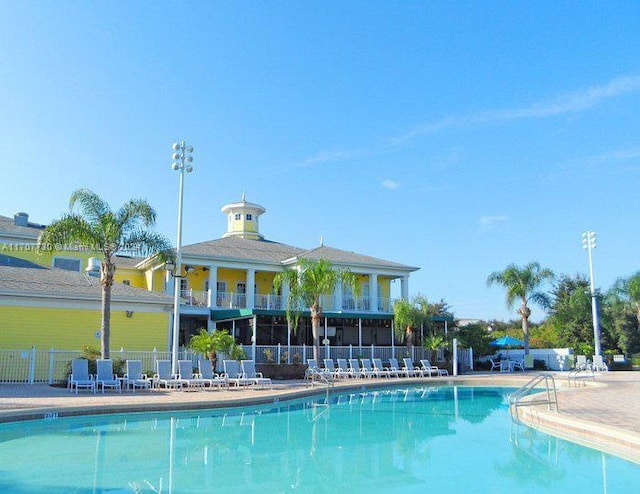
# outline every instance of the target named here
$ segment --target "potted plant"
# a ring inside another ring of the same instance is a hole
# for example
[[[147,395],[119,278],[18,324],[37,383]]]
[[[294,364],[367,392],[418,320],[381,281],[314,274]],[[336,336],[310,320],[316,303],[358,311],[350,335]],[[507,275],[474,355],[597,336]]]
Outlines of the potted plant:
[[[225,330],[208,333],[205,328],[201,328],[200,333],[193,336],[190,341],[189,346],[194,352],[204,355],[211,361],[213,369],[217,369],[217,352],[231,354],[231,351],[235,344],[234,338]]]

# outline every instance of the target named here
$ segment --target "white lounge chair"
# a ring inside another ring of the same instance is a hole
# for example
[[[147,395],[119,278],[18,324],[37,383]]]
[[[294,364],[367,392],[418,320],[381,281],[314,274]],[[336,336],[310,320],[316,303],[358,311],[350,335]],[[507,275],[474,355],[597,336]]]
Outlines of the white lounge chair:
[[[403,377],[410,377],[405,369],[400,368],[397,358],[391,358],[389,360],[389,368],[392,373],[396,373],[399,377],[405,376]]]
[[[429,360],[425,359],[421,359],[420,362],[423,369],[430,369],[430,375],[434,373],[439,376],[449,376],[448,370],[439,368],[438,367],[431,364]]]
[[[351,374],[352,373],[353,377],[364,378],[369,377],[364,369],[361,368],[359,360],[356,358],[350,358],[352,359],[348,359],[348,361]]]
[[[489,361],[491,364],[490,372],[495,370],[500,371],[501,369],[501,365],[499,360],[489,359]]]
[[[584,370],[588,368],[590,369],[590,364],[587,360],[586,356],[584,355],[577,355],[576,358],[575,369],[578,370]]]
[[[142,360],[126,360],[126,373],[123,382],[127,389],[132,389],[134,393],[136,388],[145,389],[151,389],[152,385],[152,381],[146,376],[148,375],[142,373]]]
[[[374,372],[376,372],[378,377],[398,377],[398,372],[392,372],[390,369],[383,366],[382,359],[378,358],[374,358],[372,361],[373,367]]]
[[[416,377],[424,377],[425,375],[422,369],[419,368],[414,365],[412,359],[406,356],[403,360],[404,365],[403,369],[406,371],[408,375]]]
[[[223,366],[226,377],[230,384],[233,384],[237,387],[243,386],[247,386],[251,384],[250,380],[244,377],[239,362],[235,360],[223,360]]]
[[[241,365],[243,377],[250,380],[252,384],[262,387],[266,385],[272,388],[274,387],[270,378],[265,378],[261,372],[257,372],[255,366],[255,362],[252,360],[242,360]]]
[[[373,368],[370,359],[365,358],[361,358],[361,370],[365,375],[365,377],[371,377],[369,378],[377,377],[377,373]]]
[[[337,364],[339,371],[340,375],[342,376],[351,378],[352,377],[357,377],[350,368],[347,362],[347,359],[338,358],[337,360]]]
[[[606,372],[609,370],[607,365],[604,360],[602,355],[595,355],[593,356],[593,360],[592,367],[593,365],[593,370],[597,372]]]
[[[217,374],[218,373],[213,372],[213,368],[212,364],[210,360],[200,360],[198,364],[199,368],[200,378],[204,380],[207,385],[212,389],[215,385],[219,390],[223,387],[227,389],[229,388],[229,382],[226,376]]]
[[[183,391],[186,385],[186,389],[204,389],[205,385],[206,385],[205,380],[194,374],[193,369],[193,365],[191,360],[178,360],[178,378],[183,384]]]
[[[183,385],[182,381],[176,378],[172,373],[172,368],[171,361],[167,360],[158,360],[156,363],[156,373],[153,378],[154,386],[158,388],[163,387],[167,389],[182,389]]]
[[[96,388],[94,378],[89,374],[88,367],[88,360],[84,359],[72,359],[72,368],[68,383],[68,388],[71,392],[75,387],[76,395],[79,388],[90,389],[95,393]]]
[[[113,372],[113,362],[109,359],[98,359],[96,362],[97,369],[96,380],[96,386],[99,391],[101,387],[104,394],[105,388],[110,388],[121,392],[121,382]]]
[[[341,368],[336,366],[333,359],[329,358],[324,358],[325,371],[329,373],[332,377],[337,379],[350,377],[349,375],[344,373]]]

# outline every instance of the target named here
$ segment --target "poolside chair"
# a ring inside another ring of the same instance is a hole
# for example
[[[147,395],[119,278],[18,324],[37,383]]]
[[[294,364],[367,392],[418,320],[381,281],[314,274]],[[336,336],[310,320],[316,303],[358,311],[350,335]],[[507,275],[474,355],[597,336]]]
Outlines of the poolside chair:
[[[362,360],[361,358],[361,370],[365,373],[365,377],[379,377],[377,371],[373,369],[370,359],[363,358]]]
[[[97,367],[96,382],[96,386],[99,391],[101,387],[104,394],[105,388],[111,388],[121,392],[121,381],[113,372],[113,362],[109,359],[98,359],[96,362]]]
[[[408,357],[403,358],[404,367],[403,367],[406,371],[408,375],[412,375],[415,377],[425,377],[425,372],[421,369],[415,366],[411,358]]]
[[[347,359],[338,358],[337,361],[338,371],[342,377],[350,378],[353,377],[357,377],[350,368],[347,362]]]
[[[431,364],[429,360],[425,359],[421,359],[420,362],[423,369],[430,369],[431,374],[430,375],[434,373],[439,376],[449,376],[448,370],[439,368],[438,367]]]
[[[525,368],[525,362],[523,358],[522,360],[518,360],[512,361],[510,363],[512,371],[519,370],[524,372]]]
[[[229,382],[226,376],[217,374],[213,371],[213,367],[211,361],[207,359],[208,360],[201,360],[198,362],[200,378],[204,380],[211,390],[215,385],[220,389],[224,386],[228,391],[229,387]]]
[[[390,358],[389,361],[389,368],[392,373],[396,373],[399,377],[409,377],[409,376],[406,370],[400,367],[397,358]]]
[[[157,373],[155,374],[153,379],[154,387],[158,388],[163,387],[167,389],[182,389],[183,385],[182,381],[176,378],[172,373],[172,368],[171,361],[167,360],[158,360],[156,363],[156,369]]]
[[[391,369],[384,367],[381,358],[373,358],[372,361],[373,369],[378,377],[398,377],[398,372],[392,372]]]
[[[270,378],[265,378],[262,373],[256,371],[255,362],[252,360],[242,360],[241,365],[243,377],[250,380],[252,384],[262,387],[266,385],[272,388],[274,387]]]
[[[353,377],[362,378],[370,377],[371,376],[367,375],[366,371],[360,367],[360,363],[358,359],[356,358],[350,358],[352,359],[348,359],[349,367]]]
[[[344,374],[339,367],[336,367],[333,359],[329,358],[325,358],[324,361],[325,370],[331,377],[336,379],[350,377]]]
[[[191,360],[178,360],[178,378],[183,384],[183,390],[185,389],[204,389],[205,385],[205,380],[197,376],[193,371],[193,364]]]
[[[304,375],[305,379],[313,380],[313,378],[321,374],[322,371],[319,367],[316,359],[307,359],[307,368]]]
[[[578,370],[584,370],[588,368],[586,367],[590,367],[590,366],[585,355],[577,355],[576,358],[575,368]]]
[[[607,365],[604,360],[602,355],[593,355],[593,361],[592,366],[594,371],[601,372],[605,372],[609,370]]]
[[[146,389],[151,389],[152,385],[152,381],[146,376],[148,375],[142,373],[142,360],[126,360],[126,373],[123,382],[127,389],[132,389],[135,394],[135,388]]]
[[[491,364],[490,372],[495,370],[500,371],[501,367],[500,361],[498,359],[494,359],[496,360],[490,358],[489,360]]]
[[[233,384],[237,387],[250,385],[251,381],[243,376],[239,362],[235,360],[223,360],[223,364],[224,372],[229,383]]]
[[[71,373],[68,380],[68,388],[71,392],[75,387],[76,395],[79,388],[90,389],[95,393],[96,388],[94,378],[89,374],[88,367],[88,360],[84,359],[73,359],[71,363],[72,367]]]

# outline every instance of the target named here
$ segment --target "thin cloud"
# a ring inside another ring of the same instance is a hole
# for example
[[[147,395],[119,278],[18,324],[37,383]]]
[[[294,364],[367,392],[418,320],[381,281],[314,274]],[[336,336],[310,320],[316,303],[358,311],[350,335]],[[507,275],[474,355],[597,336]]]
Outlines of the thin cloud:
[[[493,110],[447,118],[419,125],[405,134],[389,139],[391,145],[398,146],[406,143],[421,135],[428,134],[446,128],[459,127],[467,125],[489,123],[520,119],[535,119],[585,111],[595,106],[604,100],[630,93],[640,91],[640,76],[625,76],[611,80],[607,84],[599,86],[593,86],[583,90],[563,94],[551,100],[535,103],[527,107],[519,108]]]
[[[394,190],[399,188],[400,184],[399,182],[390,179],[386,179],[381,182],[382,186],[390,190]]]
[[[502,223],[508,221],[509,217],[504,215],[492,216],[487,215],[479,217],[478,224],[481,232],[485,232],[490,230],[494,228],[496,224]]]

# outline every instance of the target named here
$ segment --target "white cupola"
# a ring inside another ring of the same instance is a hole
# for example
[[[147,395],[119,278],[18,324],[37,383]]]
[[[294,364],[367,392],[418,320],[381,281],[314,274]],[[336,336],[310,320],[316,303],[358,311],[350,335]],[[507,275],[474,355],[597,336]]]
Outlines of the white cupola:
[[[243,191],[241,202],[228,204],[222,207],[221,211],[226,214],[228,219],[227,226],[227,231],[222,237],[237,236],[243,238],[256,240],[265,238],[259,231],[259,219],[260,215],[266,212],[266,209],[259,205],[253,203],[247,202]]]

